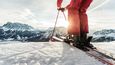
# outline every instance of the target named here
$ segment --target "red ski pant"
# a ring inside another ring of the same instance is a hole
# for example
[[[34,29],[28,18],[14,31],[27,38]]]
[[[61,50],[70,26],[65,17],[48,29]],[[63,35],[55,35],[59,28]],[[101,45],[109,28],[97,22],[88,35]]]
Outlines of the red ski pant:
[[[93,0],[82,0],[79,11],[80,21],[80,26],[81,24],[80,29],[80,31],[83,33],[88,33],[89,32],[88,27],[88,17],[86,13],[86,12],[92,1]]]
[[[88,27],[88,18],[86,13],[87,9],[91,3],[93,1],[91,0],[81,0],[81,2],[77,4],[80,4],[80,6],[78,6],[78,9],[74,8],[68,8],[68,19],[69,23],[68,30],[68,34],[70,34],[80,36],[81,33],[88,33],[89,32]]]
[[[68,20],[69,24],[68,29],[68,34],[72,35],[76,35],[79,36],[80,34],[80,19],[78,10],[74,9],[68,9]]]

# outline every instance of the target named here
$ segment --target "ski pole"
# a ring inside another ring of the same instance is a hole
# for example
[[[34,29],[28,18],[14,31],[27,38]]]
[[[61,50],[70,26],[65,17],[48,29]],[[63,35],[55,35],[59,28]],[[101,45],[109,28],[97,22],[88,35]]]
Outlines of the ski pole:
[[[66,17],[64,11],[62,12],[63,14],[66,22]]]
[[[51,36],[51,41],[52,39],[53,38],[56,27],[57,22],[59,14],[60,11],[58,11],[55,22],[53,30]]]

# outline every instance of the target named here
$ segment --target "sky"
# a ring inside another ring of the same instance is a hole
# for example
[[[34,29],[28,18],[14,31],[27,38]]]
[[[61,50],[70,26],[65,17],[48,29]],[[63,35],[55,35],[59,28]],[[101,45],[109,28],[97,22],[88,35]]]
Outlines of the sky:
[[[99,30],[97,29],[103,29],[101,28],[106,29],[111,29],[109,28],[113,29],[111,28],[115,29],[115,23],[114,25],[115,21],[114,18],[115,20],[115,11],[114,13],[115,9],[114,3],[115,4],[114,0],[109,0],[105,2],[106,3],[102,5],[96,9],[95,9],[92,11],[88,13],[89,19],[89,24],[90,30],[91,28],[97,30],[95,29]]]
[[[57,13],[56,2],[56,0],[46,0],[48,1],[44,0],[0,0],[0,25],[2,25],[6,23],[7,22],[18,22],[28,24],[36,28],[41,27],[48,27],[54,25]],[[88,13],[89,21],[89,26],[91,30],[103,28],[115,28],[114,22],[115,16],[115,8],[114,4],[115,4],[114,0],[93,0],[93,1],[87,13]],[[67,24],[67,20],[64,20],[63,14],[61,13],[60,13],[57,26],[65,26],[62,24]],[[63,7],[64,7],[68,4],[70,0],[64,0]],[[65,13],[67,18],[67,11]]]

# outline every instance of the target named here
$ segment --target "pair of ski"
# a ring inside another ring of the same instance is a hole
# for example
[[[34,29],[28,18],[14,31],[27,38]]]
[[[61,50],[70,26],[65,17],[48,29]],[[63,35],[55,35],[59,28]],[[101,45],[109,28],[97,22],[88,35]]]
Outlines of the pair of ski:
[[[112,61],[115,61],[115,59],[109,56],[104,54],[105,54],[99,51],[98,50],[97,48],[86,47],[84,49],[87,49],[87,50],[84,50],[77,47],[76,48],[80,49],[82,51],[85,52],[87,55],[89,55],[89,56],[93,57],[104,64],[107,64],[107,65],[115,65]],[[65,41],[64,38],[59,38],[54,36],[52,37],[54,41],[55,40],[55,41],[63,42],[75,47],[73,44],[75,43],[72,42],[70,40],[69,43],[68,43],[68,41]],[[89,38],[89,42],[91,40],[91,37]],[[111,61],[111,60],[113,60]]]

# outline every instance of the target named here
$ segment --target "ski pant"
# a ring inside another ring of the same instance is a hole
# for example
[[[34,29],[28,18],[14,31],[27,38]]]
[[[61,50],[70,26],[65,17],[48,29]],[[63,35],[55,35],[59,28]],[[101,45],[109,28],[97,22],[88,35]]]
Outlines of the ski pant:
[[[88,27],[88,17],[86,13],[87,10],[92,1],[93,0],[82,0],[79,11],[80,21],[80,32],[83,33],[88,33],[89,32]]]
[[[89,32],[88,27],[88,18],[86,13],[87,9],[91,3],[93,1],[91,0],[81,0],[81,2],[79,1],[81,3],[78,3],[79,5],[77,9],[75,8],[68,8],[68,19],[69,23],[68,30],[68,34],[73,35],[80,36],[82,32],[83,33],[88,33]],[[77,7],[77,6],[76,5],[76,7]]]

